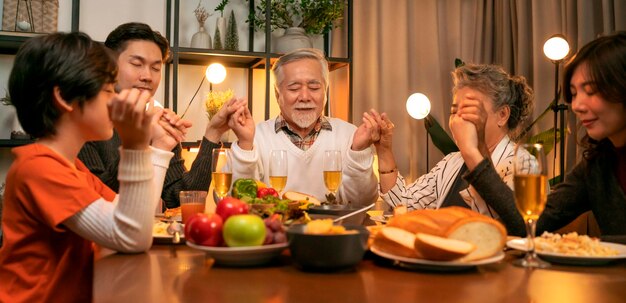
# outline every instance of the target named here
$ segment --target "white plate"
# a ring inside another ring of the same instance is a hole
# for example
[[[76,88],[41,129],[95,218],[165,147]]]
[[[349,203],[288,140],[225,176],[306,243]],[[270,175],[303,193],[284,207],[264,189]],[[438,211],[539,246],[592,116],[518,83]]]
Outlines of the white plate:
[[[188,242],[186,244],[191,247],[200,250],[205,251],[207,255],[215,259],[215,262],[222,265],[233,266],[246,266],[261,265],[269,262],[274,258],[278,256],[288,247],[288,243],[284,243],[258,246],[244,247],[214,247],[198,245]]]
[[[173,236],[173,235],[168,234],[165,229],[168,223],[166,222],[161,222],[159,219],[155,220],[155,224],[163,224],[162,228],[163,228],[162,232],[155,232],[156,226],[153,226],[153,243],[162,244],[175,244],[172,242]],[[184,224],[181,224],[181,230],[180,237],[181,241],[177,244],[183,244],[184,242]]]
[[[489,264],[501,261],[504,258],[505,254],[501,251],[489,258],[478,260],[465,262],[457,261],[436,261],[421,259],[403,257],[383,252],[371,246],[370,250],[374,253],[380,256],[394,261],[394,265],[405,268],[412,269],[422,269],[438,271],[458,271],[470,269],[476,266]]]
[[[626,258],[626,245],[607,242],[599,242],[603,245],[618,251],[618,255],[612,256],[575,256],[552,252],[546,252],[536,251],[537,254],[543,259],[550,262],[575,265],[603,265],[615,260]],[[507,241],[507,246],[513,249],[523,251],[527,251],[526,239],[515,239]]]

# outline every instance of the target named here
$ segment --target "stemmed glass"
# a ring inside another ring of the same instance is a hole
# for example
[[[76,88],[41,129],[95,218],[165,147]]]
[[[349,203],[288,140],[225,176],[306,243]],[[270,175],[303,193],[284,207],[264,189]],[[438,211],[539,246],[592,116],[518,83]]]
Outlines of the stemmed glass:
[[[337,150],[326,150],[324,156],[324,161],[323,166],[324,182],[326,187],[331,194],[333,198],[337,199],[337,192],[341,183],[342,175],[342,155],[341,151]]]
[[[528,249],[524,258],[515,261],[514,265],[525,267],[538,268],[548,268],[550,264],[542,260],[536,255],[534,242],[536,227],[536,223],[546,204],[548,191],[547,166],[547,162],[543,144],[518,144],[515,151],[514,166],[514,183],[515,203],[525,222],[527,233],[527,245]]]
[[[229,192],[232,181],[232,166],[230,153],[230,149],[226,148],[217,148],[212,150],[212,179],[214,186],[214,190],[216,194],[220,200],[224,198]]]
[[[270,154],[269,176],[269,180],[270,184],[277,192],[281,193],[285,187],[287,180],[288,165],[287,156],[287,150],[272,150]]]

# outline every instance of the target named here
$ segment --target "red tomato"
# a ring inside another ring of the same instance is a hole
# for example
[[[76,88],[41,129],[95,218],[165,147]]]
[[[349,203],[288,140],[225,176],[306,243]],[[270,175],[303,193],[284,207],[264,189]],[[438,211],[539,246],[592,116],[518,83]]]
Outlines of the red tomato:
[[[247,214],[249,210],[248,204],[240,200],[233,197],[226,197],[217,203],[216,210],[216,214],[220,215],[225,222],[230,216],[234,215],[243,214]]]
[[[222,232],[223,228],[223,219],[217,214],[212,214],[198,213],[189,218],[185,226],[184,232],[186,240],[198,245],[211,246],[222,246],[223,242]]]
[[[262,198],[268,195],[274,196],[275,197],[279,197],[279,195],[277,191],[273,188],[267,187],[265,188],[259,188],[257,191],[257,196],[258,198]]]

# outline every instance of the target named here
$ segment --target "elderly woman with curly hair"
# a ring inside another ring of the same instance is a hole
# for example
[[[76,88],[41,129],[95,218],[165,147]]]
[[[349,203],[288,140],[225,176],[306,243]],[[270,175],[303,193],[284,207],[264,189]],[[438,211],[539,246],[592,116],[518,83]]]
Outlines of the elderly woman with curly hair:
[[[565,177],[565,181],[554,188],[548,196],[546,207],[537,222],[536,233],[540,235],[544,231],[554,231],[566,225],[587,211],[592,211],[600,228],[603,237],[626,242],[626,31],[601,37],[585,45],[565,66],[563,84],[565,101],[570,104],[586,133],[581,142],[584,149],[583,158]],[[489,205],[501,215],[509,233],[515,235],[526,235],[523,219],[513,204],[514,199],[512,191],[496,180],[496,172],[483,160],[470,181]],[[470,119],[480,129],[484,123],[479,117],[489,116],[489,111],[476,108],[467,110],[479,113]],[[488,143],[478,139],[478,146]]]
[[[404,178],[398,172],[392,150],[392,136],[393,124],[384,113],[380,115],[374,111],[364,114],[364,119],[379,129],[380,139],[374,143],[377,151],[380,177],[379,187],[381,196],[392,207],[406,205],[409,210],[418,209],[435,209],[453,205],[465,207],[497,219],[499,214],[488,206],[481,197],[465,179],[465,175],[471,172],[484,157],[480,156],[477,161],[473,156],[475,143],[468,142],[466,132],[476,133],[476,129],[472,123],[465,120],[459,109],[466,106],[480,104],[487,112],[482,141],[486,142],[484,149],[479,152],[486,154],[500,177],[508,186],[513,187],[512,162],[515,144],[514,139],[532,111],[533,105],[533,93],[523,77],[511,76],[500,67],[495,65],[468,64],[457,68],[452,73],[454,83],[452,108],[449,124],[460,151],[447,155],[429,172],[411,184],[407,185]],[[466,111],[465,115],[474,114]]]

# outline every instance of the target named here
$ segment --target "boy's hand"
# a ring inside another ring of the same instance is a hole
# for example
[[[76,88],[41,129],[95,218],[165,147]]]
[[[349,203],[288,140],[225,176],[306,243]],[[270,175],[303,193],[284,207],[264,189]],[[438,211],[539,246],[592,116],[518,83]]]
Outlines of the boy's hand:
[[[119,134],[122,142],[122,147],[126,149],[137,150],[147,149],[151,136],[151,125],[155,112],[154,106],[151,100],[150,93],[136,89],[124,90],[115,96],[108,105],[109,113],[110,118]],[[147,110],[145,105],[149,103]]]

